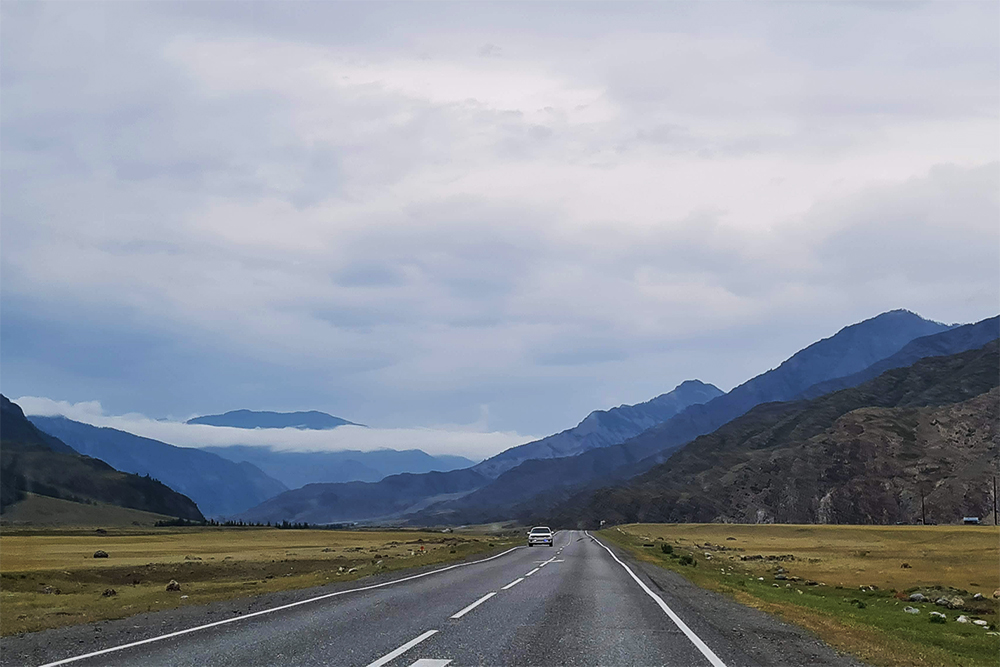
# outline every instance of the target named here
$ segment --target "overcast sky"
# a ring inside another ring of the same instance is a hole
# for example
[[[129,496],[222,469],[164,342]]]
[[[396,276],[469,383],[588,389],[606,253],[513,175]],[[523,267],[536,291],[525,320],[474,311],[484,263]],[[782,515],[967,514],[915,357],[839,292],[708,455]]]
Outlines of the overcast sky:
[[[593,409],[643,401],[693,377],[728,389],[846,325],[898,307],[948,323],[980,320],[1000,310],[1000,3],[781,3],[513,4],[6,2],[0,5],[2,151],[0,189],[0,378],[4,395],[83,404],[77,412],[176,419],[233,409],[314,409],[400,433],[467,432],[437,449],[482,456],[525,438],[571,427]]]

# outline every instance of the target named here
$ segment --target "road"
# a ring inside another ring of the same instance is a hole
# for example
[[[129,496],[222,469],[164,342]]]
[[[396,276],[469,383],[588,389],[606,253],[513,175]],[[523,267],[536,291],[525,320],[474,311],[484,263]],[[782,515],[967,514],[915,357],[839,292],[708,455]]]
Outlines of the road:
[[[583,531],[556,532],[554,547],[520,547],[494,557],[366,586],[362,579],[351,589],[306,596],[294,603],[150,637],[131,645],[113,642],[83,655],[53,645],[46,664],[213,666],[253,667],[268,665],[356,665],[360,667],[458,667],[464,665],[673,665],[680,667],[798,664],[855,665],[805,634],[713,594],[692,591],[680,584],[676,596],[641,568]],[[749,635],[774,634],[770,642],[747,641]]]

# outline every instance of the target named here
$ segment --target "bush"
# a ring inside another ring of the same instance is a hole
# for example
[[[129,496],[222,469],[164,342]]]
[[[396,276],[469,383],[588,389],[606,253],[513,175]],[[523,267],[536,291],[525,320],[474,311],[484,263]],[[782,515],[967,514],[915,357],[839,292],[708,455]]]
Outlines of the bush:
[[[661,551],[665,554],[669,555],[673,553],[673,549],[672,545],[663,543],[665,544],[661,544]]]
[[[690,565],[695,562],[692,556],[686,554],[681,556],[679,560],[682,565]]]

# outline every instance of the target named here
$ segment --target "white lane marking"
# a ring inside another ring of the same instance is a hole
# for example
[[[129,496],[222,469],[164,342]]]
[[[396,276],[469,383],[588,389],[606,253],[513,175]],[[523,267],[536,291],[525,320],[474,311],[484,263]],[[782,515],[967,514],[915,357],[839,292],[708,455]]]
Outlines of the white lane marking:
[[[524,575],[526,577],[530,576],[535,573],[539,571],[540,568],[537,568],[536,566],[536,568],[529,572]]]
[[[392,585],[440,573],[457,568],[486,562],[503,556],[523,547],[515,547],[499,554],[476,561],[456,564],[435,570],[395,580],[358,588],[330,593],[280,606],[190,628],[77,656],[45,664],[39,667],[54,667],[86,659],[97,656],[163,640],[230,623],[291,608],[305,604],[352,593],[365,591]]]
[[[726,667],[725,663],[721,661],[718,657],[684,622],[670,607],[643,582],[635,575],[633,571],[614,554],[608,547],[585,531],[588,536],[607,551],[617,563],[621,565],[632,578],[658,605],[664,612],[700,651],[709,661],[713,667]]]
[[[450,617],[452,619],[458,619],[471,611],[478,606],[497,594],[495,591],[485,595],[481,598]]]
[[[420,643],[424,641],[438,632],[437,630],[430,630],[408,642],[368,665],[367,667],[381,667]]]
[[[519,583],[524,580],[524,577],[520,577],[502,588],[501,590],[507,590],[511,588]]]
[[[449,659],[420,659],[410,665],[410,667],[445,667],[453,661]]]

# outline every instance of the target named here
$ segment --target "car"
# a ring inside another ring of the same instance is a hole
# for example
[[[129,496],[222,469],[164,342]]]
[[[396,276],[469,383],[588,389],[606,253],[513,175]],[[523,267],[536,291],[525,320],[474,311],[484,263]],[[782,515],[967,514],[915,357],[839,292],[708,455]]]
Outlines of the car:
[[[553,545],[553,534],[550,528],[544,526],[532,527],[528,535],[528,546],[532,547],[536,545],[540,545],[552,547]]]

